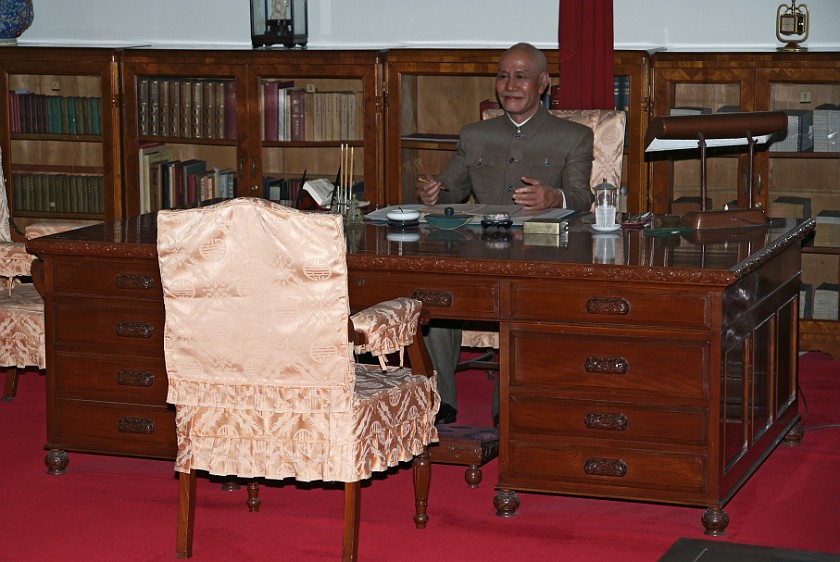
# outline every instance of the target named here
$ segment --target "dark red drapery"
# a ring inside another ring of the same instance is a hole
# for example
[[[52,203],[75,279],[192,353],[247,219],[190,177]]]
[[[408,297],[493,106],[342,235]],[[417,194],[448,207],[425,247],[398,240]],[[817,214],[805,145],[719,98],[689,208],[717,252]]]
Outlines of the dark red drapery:
[[[613,52],[613,0],[559,0],[559,19],[558,34],[559,56],[559,80],[552,99],[552,107],[560,109],[614,109]]]

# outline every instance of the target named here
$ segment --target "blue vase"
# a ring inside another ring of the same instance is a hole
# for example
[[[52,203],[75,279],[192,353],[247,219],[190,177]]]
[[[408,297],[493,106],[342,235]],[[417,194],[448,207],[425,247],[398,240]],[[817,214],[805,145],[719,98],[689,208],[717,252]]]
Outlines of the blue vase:
[[[34,16],[32,0],[0,0],[0,45],[16,45],[17,39],[32,23]]]

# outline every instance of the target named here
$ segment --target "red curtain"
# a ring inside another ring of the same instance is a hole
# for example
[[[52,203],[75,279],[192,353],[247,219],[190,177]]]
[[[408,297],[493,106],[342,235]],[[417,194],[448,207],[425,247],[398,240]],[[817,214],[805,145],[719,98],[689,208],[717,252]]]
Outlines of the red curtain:
[[[559,0],[559,20],[558,33],[559,55],[559,83],[552,93],[552,107],[559,109],[614,109],[613,54],[613,0]]]

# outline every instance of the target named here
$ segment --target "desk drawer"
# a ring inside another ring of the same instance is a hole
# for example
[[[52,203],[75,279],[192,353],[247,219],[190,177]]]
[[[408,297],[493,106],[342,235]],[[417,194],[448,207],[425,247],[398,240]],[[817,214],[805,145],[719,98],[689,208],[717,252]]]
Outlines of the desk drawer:
[[[621,397],[626,395],[663,396],[697,399],[705,399],[708,393],[709,345],[708,339],[677,339],[653,335],[651,330],[632,335],[609,335],[591,330],[592,333],[565,333],[559,328],[546,328],[538,326],[515,324],[510,330],[511,393],[518,387],[561,390],[564,395],[570,392],[592,392],[604,397]],[[581,330],[576,327],[567,329],[577,332]]]
[[[417,281],[416,276],[402,276],[398,274],[350,274],[349,279],[349,288],[350,300],[355,311],[381,301],[399,297],[414,297],[423,302],[432,312],[432,316],[438,318],[442,317],[496,320],[499,314],[499,283],[495,281],[449,280],[438,282]]]
[[[120,353],[151,353],[153,357],[162,357],[165,312],[162,301],[157,303],[85,298],[56,299],[53,303],[53,313],[55,348],[73,351],[88,350],[107,354]]]
[[[711,327],[711,294],[701,290],[696,291],[676,290],[661,286],[647,288],[626,286],[619,282],[608,284],[600,283],[570,283],[564,286],[536,281],[519,281],[512,284],[511,299],[512,320],[545,320],[559,322],[625,324],[670,327],[705,328]]]
[[[117,402],[164,407],[166,406],[167,380],[162,350],[159,358],[147,357],[76,354],[65,352],[56,352],[53,357],[55,368],[54,372],[60,374],[55,379],[56,394],[58,398],[73,398],[98,401]]]
[[[84,451],[175,459],[177,448],[174,406],[170,409],[73,400],[57,400],[53,413],[57,422],[49,425],[49,447]]]
[[[55,293],[67,293],[122,297],[138,299],[162,300],[162,291],[158,268],[156,260],[120,261],[105,261],[86,260],[69,262],[58,261],[53,268]]]
[[[692,446],[703,446],[707,444],[708,417],[705,409],[662,405],[643,405],[621,402],[581,400],[557,397],[547,398],[513,395],[510,400],[510,430],[513,435],[523,433],[542,436],[561,436],[677,444]]]
[[[500,469],[500,487],[510,486],[583,495],[599,495],[640,499],[701,500],[708,486],[708,460],[705,454],[685,453],[629,448],[612,448],[593,446],[586,443],[545,446],[515,440],[511,442],[506,471]]]

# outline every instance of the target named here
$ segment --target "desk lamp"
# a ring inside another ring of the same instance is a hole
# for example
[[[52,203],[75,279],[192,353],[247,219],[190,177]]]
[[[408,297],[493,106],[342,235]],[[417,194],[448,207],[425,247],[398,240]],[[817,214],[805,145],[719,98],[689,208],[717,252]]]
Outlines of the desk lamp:
[[[719,229],[762,225],[767,223],[763,209],[753,206],[754,149],[757,143],[766,143],[774,133],[787,130],[787,115],[780,111],[744,112],[681,116],[655,117],[649,124],[645,139],[646,152],[700,148],[700,190],[701,210],[688,212],[680,219],[683,226],[695,229]],[[747,185],[747,209],[706,210],[706,148],[747,145],[749,157]]]

